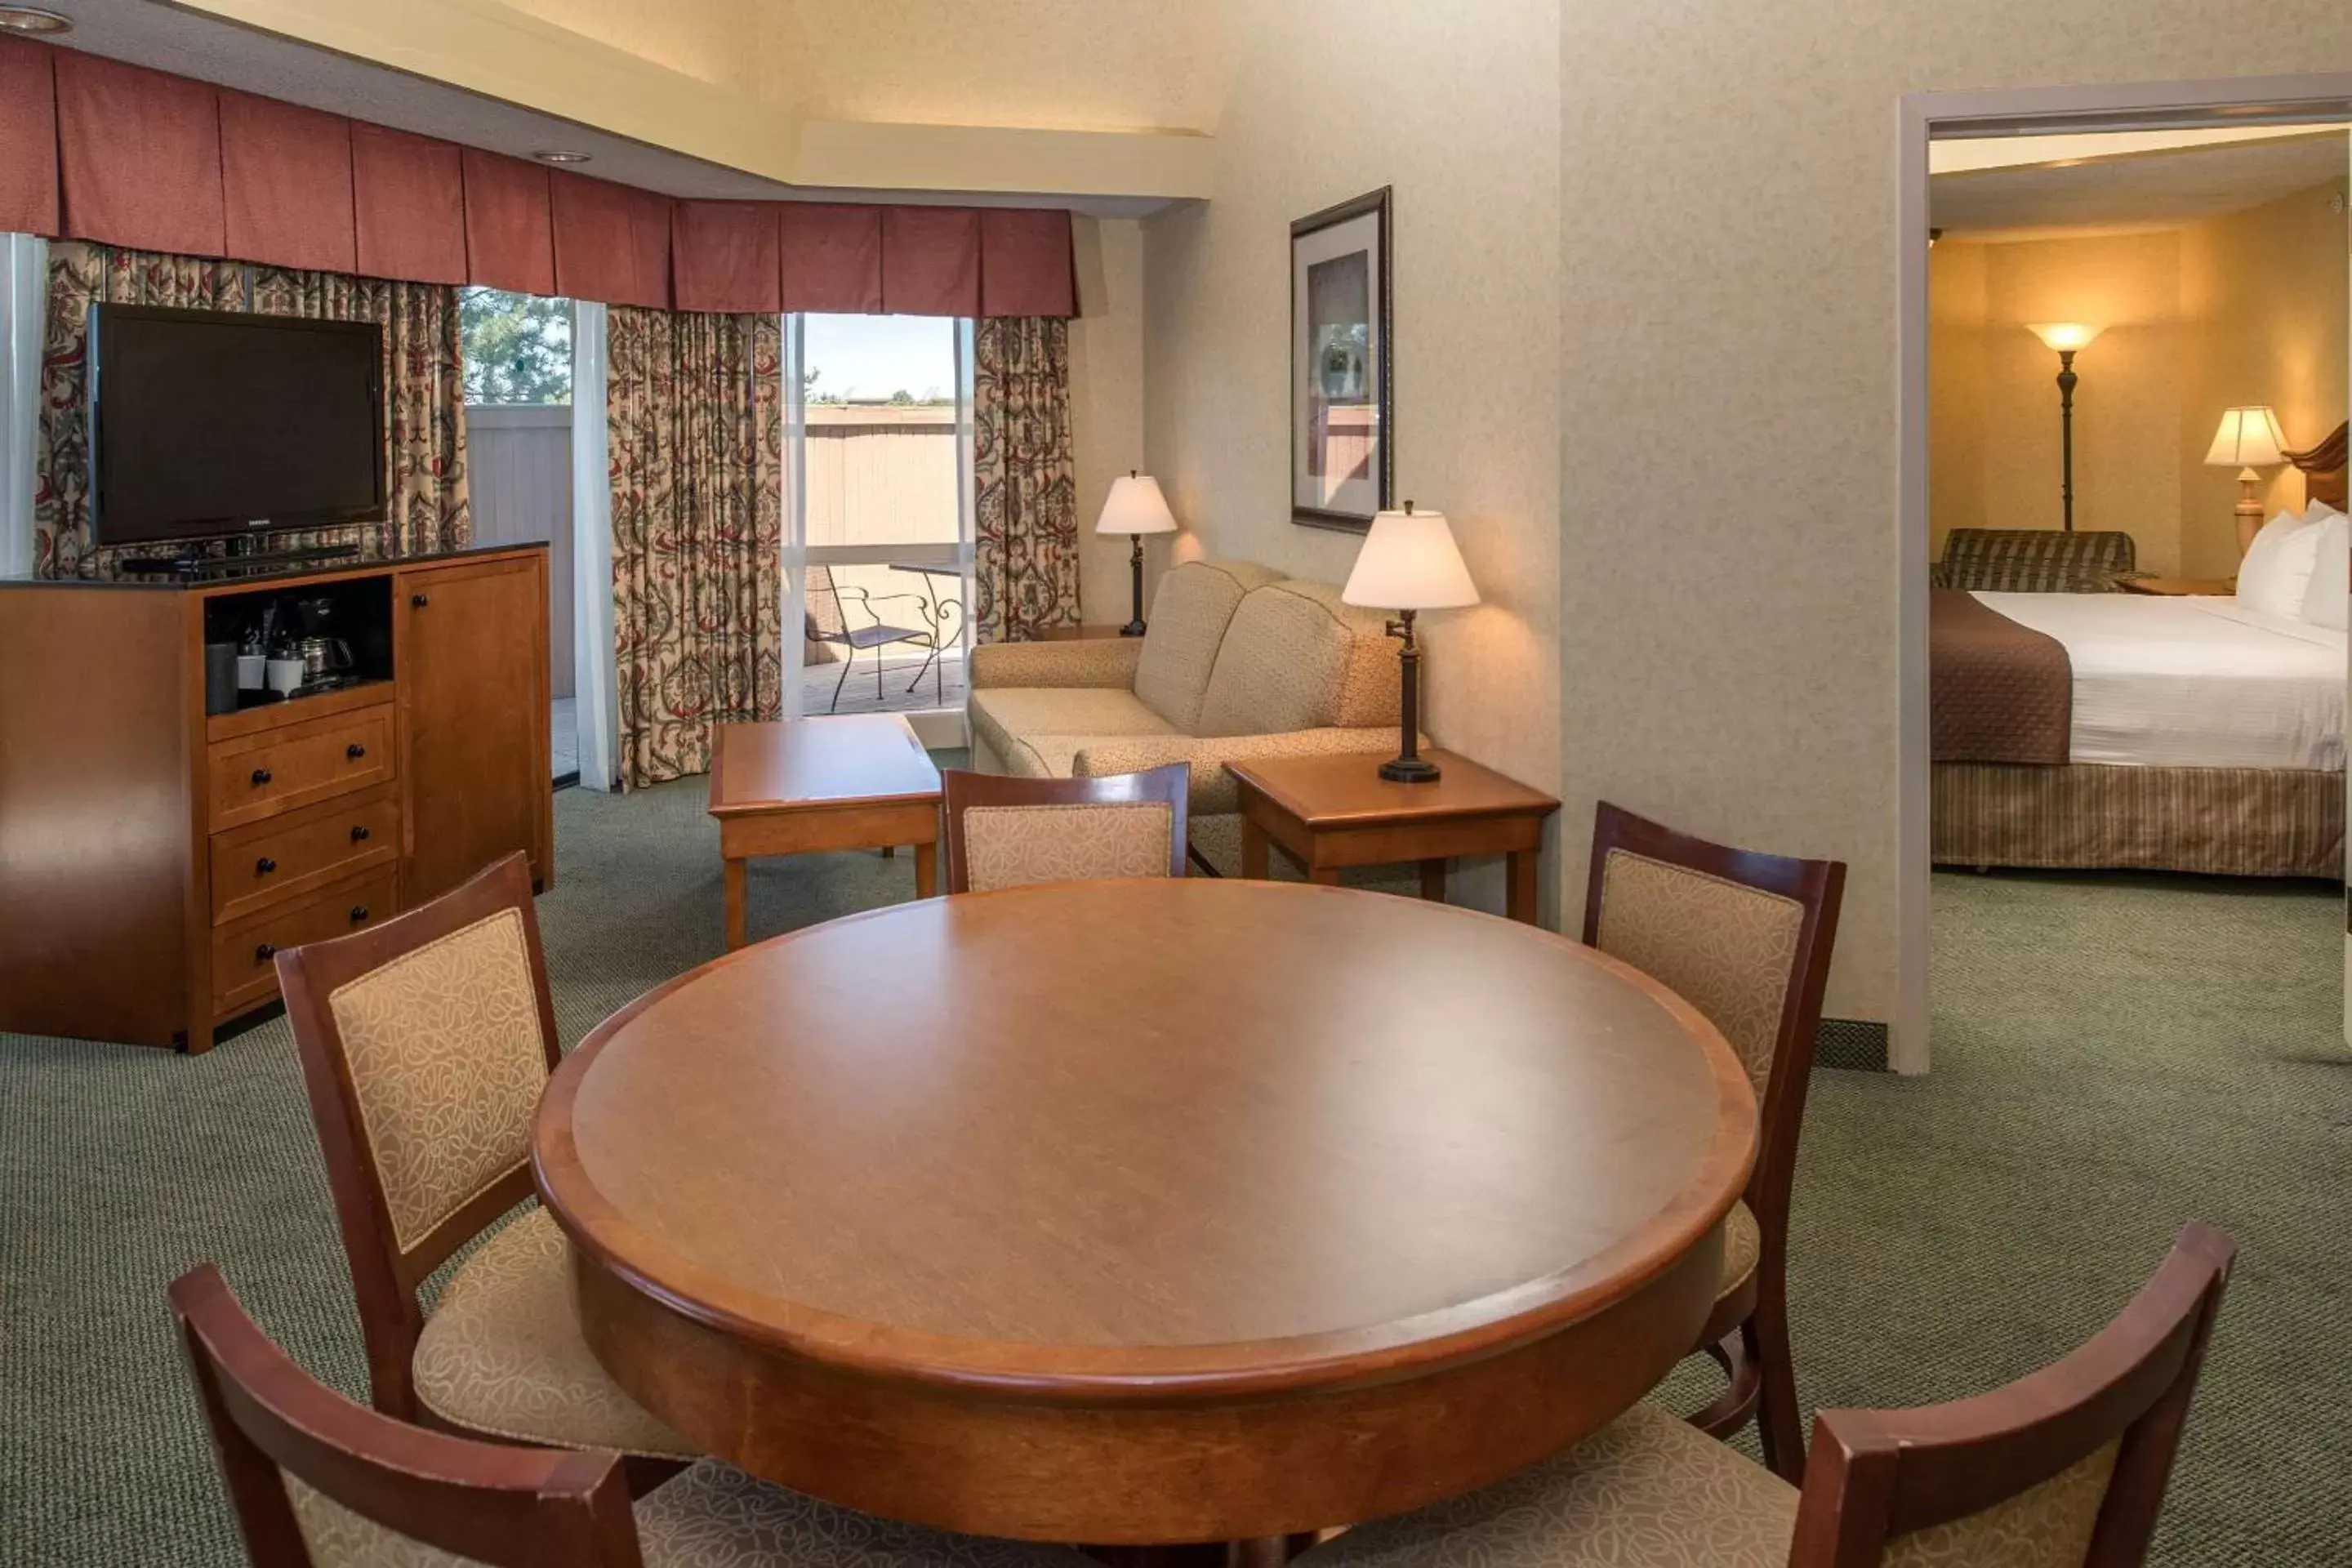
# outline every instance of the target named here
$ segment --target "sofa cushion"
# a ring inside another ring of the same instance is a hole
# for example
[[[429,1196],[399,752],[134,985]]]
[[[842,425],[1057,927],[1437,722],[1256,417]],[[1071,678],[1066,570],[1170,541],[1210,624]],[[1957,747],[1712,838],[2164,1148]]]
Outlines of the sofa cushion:
[[[1134,682],[1135,694],[1174,730],[1193,732],[1223,640],[1237,607],[1250,592],[1278,580],[1278,573],[1248,563],[1203,560],[1179,564],[1163,577],[1154,596]]]
[[[1359,724],[1397,720],[1393,703],[1382,712],[1375,695],[1380,689],[1369,649],[1385,645],[1381,616],[1341,604],[1337,591],[1324,584],[1285,581],[1254,590],[1234,612],[1214,664],[1192,732],[1203,736],[1268,733],[1339,725],[1343,704],[1373,716],[1348,721]]]
[[[1129,690],[1117,688],[1045,687],[1038,688],[983,688],[971,691],[968,713],[976,736],[1013,773],[1032,776],[1055,776],[1035,766],[1036,743],[1042,736],[1102,737],[1172,734],[1178,731]]]

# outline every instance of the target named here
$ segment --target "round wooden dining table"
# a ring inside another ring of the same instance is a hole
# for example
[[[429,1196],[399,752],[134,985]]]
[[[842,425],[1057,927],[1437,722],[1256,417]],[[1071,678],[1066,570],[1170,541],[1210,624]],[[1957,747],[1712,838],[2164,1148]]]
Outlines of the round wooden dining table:
[[[1756,1147],[1756,1100],[1731,1048],[1688,1004],[1633,969],[1557,935],[1482,914],[1378,893],[1275,882],[1191,879],[1061,884],[909,903],[815,926],[732,953],[656,989],[599,1026],[554,1074],[534,1129],[538,1189],[572,1243],[580,1315],[590,1347],[623,1387],[686,1437],[759,1475],[842,1506],[997,1537],[1113,1544],[1250,1539],[1347,1524],[1482,1486],[1582,1437],[1625,1410],[1692,1349],[1717,1289],[1723,1216],[1740,1192]]]

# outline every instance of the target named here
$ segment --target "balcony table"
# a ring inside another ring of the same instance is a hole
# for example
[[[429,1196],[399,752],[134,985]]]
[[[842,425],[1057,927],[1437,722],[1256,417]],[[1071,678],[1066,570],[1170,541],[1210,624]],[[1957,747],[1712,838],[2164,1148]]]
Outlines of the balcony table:
[[[1194,879],[1057,884],[899,905],[806,929],[720,958],[650,993],[598,1027],[553,1076],[534,1131],[541,1196],[570,1237],[587,1341],[621,1385],[683,1435],[761,1476],[856,1509],[947,1528],[1024,1539],[1129,1545],[1271,1537],[1401,1510],[1487,1483],[1584,1436],[1632,1405],[1691,1347],[1717,1290],[1723,1216],[1741,1189],[1755,1149],[1756,1102],[1734,1053],[1696,1011],[1646,976],[1553,933],[1459,909],[1323,886]]]

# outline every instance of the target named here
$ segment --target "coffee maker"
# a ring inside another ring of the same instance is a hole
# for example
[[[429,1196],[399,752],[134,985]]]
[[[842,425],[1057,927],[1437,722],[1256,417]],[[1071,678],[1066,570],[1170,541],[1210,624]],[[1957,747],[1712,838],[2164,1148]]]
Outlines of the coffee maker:
[[[335,601],[328,595],[299,597],[292,602],[300,633],[292,638],[291,654],[305,664],[303,689],[312,690],[331,689],[341,684],[355,662],[347,641],[333,636]]]

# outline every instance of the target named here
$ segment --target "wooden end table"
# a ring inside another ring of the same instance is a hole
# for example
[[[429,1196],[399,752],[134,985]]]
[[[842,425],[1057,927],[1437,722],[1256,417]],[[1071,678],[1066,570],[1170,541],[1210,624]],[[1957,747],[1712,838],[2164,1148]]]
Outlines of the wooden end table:
[[[709,812],[719,823],[724,871],[727,947],[738,950],[747,942],[747,860],[751,858],[912,845],[918,898],[934,896],[940,792],[940,773],[907,721],[899,715],[852,715],[795,721],[721,725],[714,740]]]
[[[1450,751],[1424,752],[1443,771],[1435,783],[1402,784],[1381,779],[1376,770],[1384,754],[1362,753],[1273,757],[1225,763],[1239,786],[1244,878],[1264,879],[1268,874],[1267,843],[1278,844],[1302,867],[1310,881],[1336,885],[1344,868],[1418,861],[1423,899],[1444,902],[1448,858],[1503,853],[1507,858],[1507,914],[1514,920],[1534,924],[1538,918],[1538,860],[1544,820],[1559,809],[1559,801]]]

